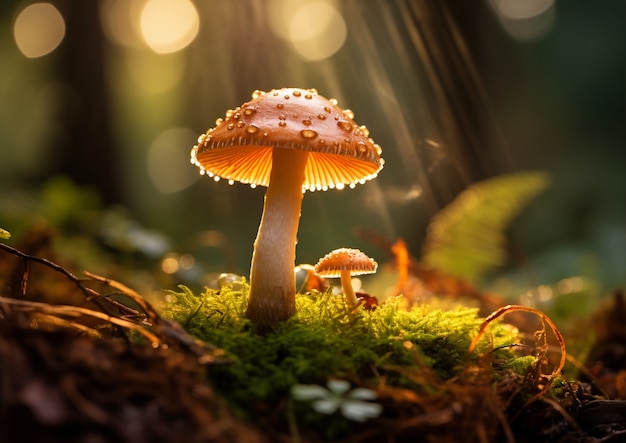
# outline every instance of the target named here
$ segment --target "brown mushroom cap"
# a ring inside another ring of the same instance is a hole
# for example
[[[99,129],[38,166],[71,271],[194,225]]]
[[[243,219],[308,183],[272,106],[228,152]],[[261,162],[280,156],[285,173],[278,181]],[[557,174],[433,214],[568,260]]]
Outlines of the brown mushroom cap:
[[[377,262],[372,259],[358,249],[341,248],[333,251],[327,254],[322,258],[318,262],[315,266],[315,272],[320,275],[326,277],[339,277],[342,271],[350,271],[350,275],[359,275],[372,273],[376,272],[378,266]]]
[[[304,150],[309,153],[304,175],[303,190],[323,190],[355,185],[375,177],[385,163],[380,156],[382,150],[369,136],[369,130],[364,126],[358,126],[354,121],[352,111],[339,109],[336,100],[323,98],[313,89],[283,88],[267,92],[255,91],[252,95],[252,100],[233,110],[229,110],[224,119],[216,120],[216,127],[201,135],[191,153],[191,162],[200,168],[201,172],[209,175],[252,185],[268,186],[272,164],[272,148]]]

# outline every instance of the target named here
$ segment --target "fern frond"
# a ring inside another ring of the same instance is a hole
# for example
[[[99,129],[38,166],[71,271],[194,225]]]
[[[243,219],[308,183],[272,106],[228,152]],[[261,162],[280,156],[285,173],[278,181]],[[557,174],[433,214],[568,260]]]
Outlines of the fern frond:
[[[495,177],[472,185],[460,194],[452,202],[433,217],[429,226],[424,244],[422,260],[426,265],[446,272],[452,275],[475,282],[487,272],[504,264],[506,257],[505,246],[505,232],[512,221],[534,197],[547,188],[550,182],[550,176],[544,171],[525,171]]]

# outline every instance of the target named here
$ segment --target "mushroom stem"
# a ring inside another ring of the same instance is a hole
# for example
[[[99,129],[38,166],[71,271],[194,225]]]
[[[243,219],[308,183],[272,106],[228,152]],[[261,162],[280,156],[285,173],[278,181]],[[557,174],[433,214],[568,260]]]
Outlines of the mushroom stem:
[[[343,293],[347,303],[349,311],[357,306],[358,300],[356,296],[352,285],[351,274],[351,270],[342,270],[340,275],[340,279]]]
[[[308,152],[292,149],[274,148],[272,155],[272,167],[269,182],[265,196],[263,213],[254,247],[250,273],[250,291],[246,316],[262,329],[266,329],[279,322],[289,319],[295,312],[295,250],[303,193],[304,172],[308,156]]]

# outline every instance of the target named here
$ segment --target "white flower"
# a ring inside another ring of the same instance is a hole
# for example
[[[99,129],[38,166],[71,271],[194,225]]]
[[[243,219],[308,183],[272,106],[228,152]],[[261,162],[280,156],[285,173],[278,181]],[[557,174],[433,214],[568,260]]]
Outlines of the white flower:
[[[317,412],[323,414],[333,414],[339,409],[343,416],[354,421],[363,422],[368,419],[378,417],[382,411],[382,405],[369,401],[377,398],[376,392],[365,388],[357,388],[350,391],[350,383],[344,380],[331,380],[327,382],[327,389],[318,385],[294,385],[291,390],[291,394],[296,400],[311,401],[312,408]]]

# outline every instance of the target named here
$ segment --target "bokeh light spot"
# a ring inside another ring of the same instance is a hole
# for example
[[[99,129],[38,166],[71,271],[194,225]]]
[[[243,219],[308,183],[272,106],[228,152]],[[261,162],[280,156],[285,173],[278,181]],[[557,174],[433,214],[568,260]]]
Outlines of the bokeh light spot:
[[[195,142],[197,138],[197,133],[187,128],[171,128],[159,134],[152,143],[148,151],[147,160],[148,174],[155,188],[161,193],[168,194],[180,191],[192,185],[199,177],[190,167],[189,162],[189,149]]]
[[[49,3],[35,3],[24,8],[18,15],[15,21],[13,30],[16,44],[21,53],[28,58],[34,58],[41,57],[50,53],[56,49],[63,40],[65,33],[65,22],[61,14],[56,7]]]
[[[303,5],[295,11],[289,22],[289,38],[292,44],[302,58],[312,61],[320,60],[330,57],[342,47],[346,39],[347,29],[345,22],[340,12],[334,6],[322,1],[314,1]]]
[[[130,48],[137,48],[144,47],[145,43],[141,37],[140,21],[141,13],[147,0],[102,0],[100,6],[100,19],[104,33],[110,41],[116,44]]]
[[[150,48],[156,53],[163,54],[179,51],[189,45],[197,36],[199,29],[199,15],[193,4],[188,0],[149,0],[142,10],[140,22],[142,36]]]
[[[179,263],[175,256],[168,256],[163,259],[161,263],[161,267],[163,271],[164,272],[168,274],[173,274],[177,272],[179,268]]]
[[[547,34],[554,27],[556,15],[555,0],[527,0],[523,1],[515,0],[491,0],[490,3],[495,13],[496,13],[503,28],[509,35],[517,40],[524,41],[534,41],[538,40]]]
[[[508,19],[529,19],[540,15],[546,12],[554,4],[554,0],[499,0],[494,3],[498,13]]]

